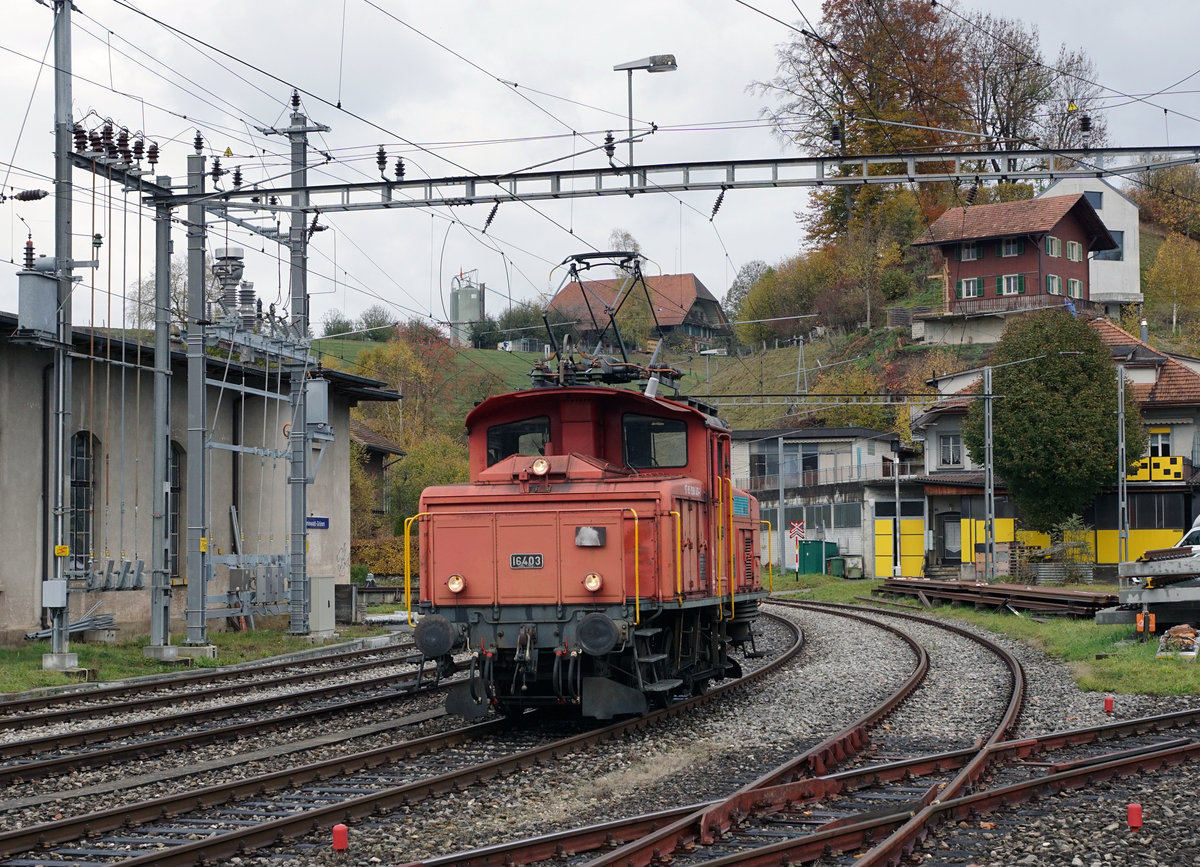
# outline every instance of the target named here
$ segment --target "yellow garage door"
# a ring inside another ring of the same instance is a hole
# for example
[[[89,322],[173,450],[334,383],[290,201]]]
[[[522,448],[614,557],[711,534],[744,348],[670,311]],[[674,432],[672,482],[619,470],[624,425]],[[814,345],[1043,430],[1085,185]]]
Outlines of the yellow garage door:
[[[923,518],[902,518],[900,522],[901,577],[919,577],[923,574],[925,531]],[[879,578],[892,577],[893,573],[895,547],[893,532],[894,518],[875,519],[875,577]]]

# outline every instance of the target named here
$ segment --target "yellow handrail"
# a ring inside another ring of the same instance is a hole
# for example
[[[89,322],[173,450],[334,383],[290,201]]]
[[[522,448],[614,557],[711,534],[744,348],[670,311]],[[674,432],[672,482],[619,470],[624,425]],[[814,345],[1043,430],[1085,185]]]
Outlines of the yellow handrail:
[[[682,545],[681,514],[676,510],[672,510],[668,513],[675,517],[675,534],[677,546],[676,569],[676,583],[678,600],[682,605]]]
[[[769,582],[768,587],[770,593],[773,593],[773,552],[772,548],[773,534],[773,528],[769,520],[759,520],[760,525],[765,523],[768,528],[768,572]]]
[[[731,619],[735,614],[736,570],[736,557],[734,545],[734,500],[732,480],[730,476],[726,479],[729,493],[729,535],[728,539],[730,574],[730,598],[731,608],[730,613]]]
[[[717,527],[716,541],[714,555],[716,563],[717,581],[716,595],[719,601],[723,594],[722,583],[724,560],[722,544],[724,536],[724,514],[723,503],[724,481],[723,477],[717,477],[716,519]],[[724,620],[723,604],[718,605],[718,620]]]
[[[640,553],[639,520],[636,510],[631,507],[624,507],[624,510],[630,511],[633,515],[635,523],[634,532],[635,541],[634,550],[635,597],[635,625],[640,624]]]
[[[430,514],[422,512],[405,520],[404,529],[405,573],[405,584],[404,589],[407,621],[409,626],[414,626],[411,614],[411,560],[410,529],[413,522]]]

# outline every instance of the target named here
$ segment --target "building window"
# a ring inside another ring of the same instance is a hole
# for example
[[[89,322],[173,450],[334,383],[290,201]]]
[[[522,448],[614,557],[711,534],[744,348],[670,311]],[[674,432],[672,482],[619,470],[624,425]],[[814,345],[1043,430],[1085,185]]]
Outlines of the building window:
[[[1012,274],[997,278],[997,284],[998,294],[1003,295],[1015,295],[1024,293],[1024,279],[1023,275]]]
[[[1062,246],[1061,239],[1054,236],[1047,236],[1045,248],[1046,254],[1051,257],[1061,257],[1062,253]]]
[[[837,528],[861,528],[861,516],[862,506],[861,502],[833,503],[833,526]]]
[[[1013,257],[1021,255],[1024,250],[1024,244],[1022,240],[1017,238],[1006,238],[999,244],[1001,257]]]
[[[171,442],[168,473],[169,499],[167,505],[169,548],[169,573],[171,578],[182,577],[180,554],[182,547],[181,540],[184,452],[177,442]]]
[[[1130,494],[1128,502],[1129,524],[1131,529],[1165,529],[1180,530],[1184,525],[1184,494],[1173,493],[1140,493]]]
[[[1067,241],[1067,260],[1074,262],[1083,262],[1083,249],[1082,244],[1076,241]]]
[[[975,242],[963,242],[960,246],[960,257],[961,261],[974,261],[980,258],[979,245]]]
[[[1170,433],[1169,429],[1165,431],[1152,431],[1149,435],[1149,444],[1148,455],[1152,457],[1166,457],[1171,455]]]
[[[959,467],[963,466],[961,434],[945,434],[939,436],[940,462],[940,467]]]
[[[1119,230],[1110,230],[1110,234],[1116,242],[1118,246],[1114,249],[1094,252],[1093,257],[1094,260],[1110,261],[1123,261],[1124,257],[1123,240],[1124,232]]]
[[[1046,290],[1048,294],[1057,295],[1062,295],[1062,279],[1059,275],[1046,274]]]
[[[982,282],[981,278],[966,278],[957,281],[956,288],[956,297],[961,298],[974,298],[981,297],[982,293]]]
[[[1084,195],[1089,204],[1097,211],[1103,207],[1103,191],[1085,191]]]
[[[1075,279],[1068,279],[1068,295],[1073,298],[1082,299],[1082,281]]]
[[[88,571],[93,552],[94,538],[94,505],[96,485],[95,468],[96,441],[88,431],[80,431],[73,436],[71,442],[70,473],[70,488],[68,508],[68,541],[70,553],[70,572],[81,577]]]

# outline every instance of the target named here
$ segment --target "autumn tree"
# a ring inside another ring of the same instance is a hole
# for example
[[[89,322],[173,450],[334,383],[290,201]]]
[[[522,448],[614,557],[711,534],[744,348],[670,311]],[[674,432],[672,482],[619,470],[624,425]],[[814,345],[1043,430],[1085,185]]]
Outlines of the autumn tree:
[[[1190,238],[1200,239],[1200,166],[1189,164],[1185,165],[1152,168],[1135,175],[1129,193],[1131,199],[1139,206],[1141,219]]]
[[[423,437],[409,448],[404,458],[398,462],[393,470],[394,485],[391,494],[392,512],[396,517],[395,533],[402,536],[404,519],[418,514],[420,496],[425,487],[466,482],[469,477],[469,467],[467,451],[461,439],[442,432],[434,432]]]
[[[780,138],[809,154],[829,156],[906,152],[958,143],[960,135],[943,131],[961,128],[965,115],[966,93],[962,85],[960,29],[936,7],[923,0],[825,0],[816,34],[805,28],[777,50],[777,75],[751,86],[777,103],[762,112]],[[830,188],[813,191],[807,228],[811,236],[826,242],[844,233],[852,212],[869,210],[893,194],[892,190],[874,186]]]
[[[1170,310],[1172,334],[1177,334],[1178,313],[1181,307],[1190,313],[1200,301],[1200,244],[1173,231],[1160,247],[1154,262],[1147,275],[1145,291],[1146,303],[1151,310],[1161,311]]]
[[[355,323],[342,311],[338,309],[329,309],[322,318],[323,337],[347,337],[351,339],[361,339],[362,335],[357,333],[352,333],[357,331]]]
[[[1115,368],[1110,351],[1089,324],[1057,308],[1010,319],[992,355],[992,439],[993,467],[1030,529],[1047,532],[1070,516],[1081,513],[1105,487],[1116,483],[1118,468],[1117,394]],[[1126,453],[1130,467],[1146,451],[1146,437],[1129,382],[1125,384]],[[962,435],[974,463],[985,464],[983,401],[971,402]]]
[[[895,410],[882,402],[886,389],[877,365],[873,361],[849,363],[823,369],[808,392],[810,396],[830,395],[829,402],[815,413],[827,427],[845,427],[856,426],[883,431],[892,430],[895,418]],[[880,402],[870,403],[871,398]]]

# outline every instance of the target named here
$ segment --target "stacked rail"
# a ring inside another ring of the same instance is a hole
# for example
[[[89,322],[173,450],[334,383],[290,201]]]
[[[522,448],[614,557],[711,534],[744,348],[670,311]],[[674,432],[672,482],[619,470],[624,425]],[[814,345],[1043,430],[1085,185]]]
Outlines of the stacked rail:
[[[1114,592],[1000,583],[983,583],[921,579],[887,579],[872,591],[873,596],[905,596],[918,599],[926,608],[938,603],[972,605],[977,608],[1016,610],[1075,617],[1093,618],[1098,610],[1119,604],[1118,594]]]

